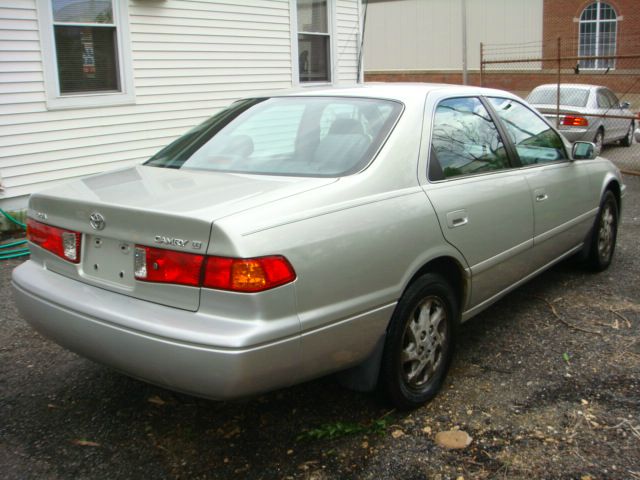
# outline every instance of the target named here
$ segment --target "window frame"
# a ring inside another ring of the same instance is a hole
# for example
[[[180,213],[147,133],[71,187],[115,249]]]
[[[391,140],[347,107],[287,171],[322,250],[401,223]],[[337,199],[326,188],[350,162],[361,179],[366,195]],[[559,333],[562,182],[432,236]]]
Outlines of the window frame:
[[[42,58],[47,109],[51,110],[95,107],[134,104],[135,100],[132,60],[131,61],[128,2],[112,0],[113,10],[113,17],[116,33],[116,51],[120,91],[101,91],[65,94],[61,93],[58,71],[58,63],[55,39],[55,30],[51,0],[37,0],[38,22],[42,48]],[[71,23],[68,25],[85,25]]]
[[[583,40],[585,36],[581,31],[583,25],[591,24],[595,25],[594,56],[601,56],[600,45],[601,31],[601,27],[603,23],[611,23],[614,25],[613,46],[613,52],[611,55],[615,56],[617,51],[618,29],[619,16],[614,6],[607,1],[596,0],[587,4],[582,10],[578,19],[578,56],[582,56],[582,51],[587,45],[583,46]],[[616,66],[616,59],[595,59],[593,60],[580,60],[580,68],[586,70],[603,70],[608,69],[615,70]],[[606,5],[614,14],[614,19],[603,19],[600,17],[602,5]],[[592,20],[583,19],[586,10],[596,4],[596,18]],[[592,66],[587,65],[587,62],[594,62]]]
[[[292,81],[292,85],[303,87],[311,87],[327,85],[333,85],[336,77],[335,48],[336,37],[334,28],[335,24],[336,0],[327,0],[327,33],[298,31],[297,10],[298,12],[297,0],[290,0],[290,19],[291,41]],[[299,34],[310,35],[328,36],[329,53],[327,61],[328,75],[329,81],[305,82],[300,81],[299,62]]]

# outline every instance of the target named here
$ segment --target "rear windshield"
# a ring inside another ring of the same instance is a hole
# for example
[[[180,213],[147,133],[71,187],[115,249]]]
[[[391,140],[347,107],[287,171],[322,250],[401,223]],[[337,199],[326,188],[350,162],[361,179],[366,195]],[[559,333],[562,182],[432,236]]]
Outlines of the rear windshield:
[[[297,176],[341,176],[359,171],[369,163],[391,130],[402,110],[400,103],[386,100],[342,97],[280,97],[240,101],[203,123],[175,141],[144,164],[152,166],[243,173]]]
[[[589,91],[581,88],[571,87],[560,87],[560,105],[580,107],[585,107],[587,104]],[[545,88],[537,88],[532,91],[527,98],[527,101],[532,104],[538,104],[557,105],[557,87],[553,87]]]

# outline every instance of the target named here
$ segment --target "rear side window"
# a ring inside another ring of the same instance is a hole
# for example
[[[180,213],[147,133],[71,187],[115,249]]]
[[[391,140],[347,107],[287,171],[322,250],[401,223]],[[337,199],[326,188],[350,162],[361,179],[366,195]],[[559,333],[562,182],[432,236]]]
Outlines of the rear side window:
[[[563,143],[559,135],[543,120],[528,108],[522,104],[511,99],[499,98],[488,98],[496,111],[507,131],[516,149],[521,162],[524,165],[554,162],[567,159]]]
[[[438,104],[434,117],[429,168],[429,180],[436,181],[466,175],[476,174],[509,168],[509,163],[503,142],[498,131],[489,114],[478,98],[474,97],[464,97],[444,100]]]

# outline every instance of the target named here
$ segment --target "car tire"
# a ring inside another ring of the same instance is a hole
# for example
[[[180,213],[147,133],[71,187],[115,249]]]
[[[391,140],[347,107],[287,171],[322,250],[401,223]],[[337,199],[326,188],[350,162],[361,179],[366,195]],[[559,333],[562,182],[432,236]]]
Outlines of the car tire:
[[[630,147],[633,143],[633,138],[635,127],[635,125],[633,121],[630,124],[629,128],[625,136],[621,141],[621,145],[625,147]]]
[[[615,249],[617,235],[618,219],[618,205],[615,197],[611,190],[607,190],[603,196],[597,216],[592,230],[587,260],[587,264],[593,271],[602,271],[609,267],[612,260]]]
[[[596,155],[600,155],[604,145],[604,132],[602,128],[597,131],[597,132],[594,138],[593,142],[595,146]]]
[[[435,396],[441,387],[449,368],[454,348],[455,330],[458,323],[458,307],[453,289],[440,275],[429,273],[420,277],[410,285],[401,298],[393,314],[387,334],[382,360],[378,385],[385,397],[397,408],[403,410],[417,408]]]

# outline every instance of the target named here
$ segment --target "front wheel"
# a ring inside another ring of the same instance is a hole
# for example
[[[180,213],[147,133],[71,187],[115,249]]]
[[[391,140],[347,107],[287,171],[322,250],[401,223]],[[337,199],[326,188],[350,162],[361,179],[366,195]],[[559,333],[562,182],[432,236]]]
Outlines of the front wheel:
[[[420,406],[435,396],[441,387],[449,367],[453,352],[455,327],[458,322],[458,310],[453,288],[438,274],[426,274],[415,281],[402,296],[393,315],[385,343],[380,374],[379,386],[393,405],[400,409],[412,409]]]
[[[618,207],[616,199],[613,193],[608,189],[602,199],[598,214],[595,221],[591,236],[589,253],[587,261],[589,266],[595,271],[601,271],[607,269],[612,260],[616,244],[618,221]]]

